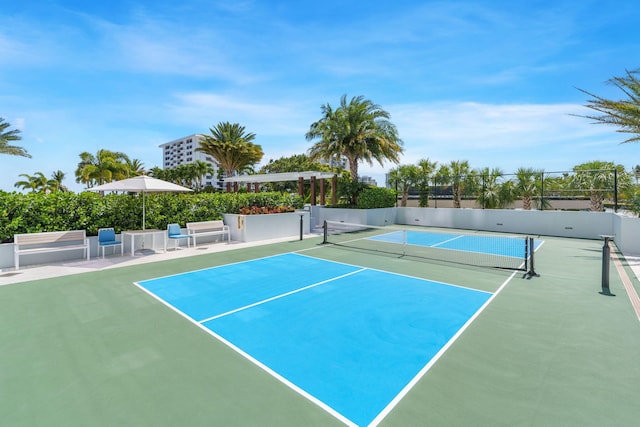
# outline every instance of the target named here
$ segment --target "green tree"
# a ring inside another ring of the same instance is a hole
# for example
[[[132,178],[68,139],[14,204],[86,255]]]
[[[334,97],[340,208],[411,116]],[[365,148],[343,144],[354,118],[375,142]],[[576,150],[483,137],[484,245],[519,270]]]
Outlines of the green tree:
[[[132,176],[136,176],[145,175],[146,173],[146,169],[145,171],[144,166],[141,160],[137,159],[128,159],[127,157],[126,162],[127,166],[129,170],[129,176],[134,177]]]
[[[65,185],[61,184],[65,177],[65,173],[60,170],[58,170],[52,173],[51,178],[48,182],[49,187],[52,192],[59,191],[67,193],[68,189]]]
[[[535,196],[540,194],[540,188],[542,172],[531,168],[521,168],[516,171],[516,179],[515,188],[517,196],[522,200],[524,210],[532,210],[532,202]]]
[[[18,146],[10,145],[10,142],[14,141],[18,141],[22,139],[20,135],[20,130],[16,129],[11,130],[7,130],[11,125],[7,122],[5,122],[5,119],[0,117],[0,154],[5,154],[26,157],[31,158],[31,155],[23,148]]]
[[[232,124],[228,122],[221,122],[210,130],[211,135],[201,135],[200,147],[196,148],[197,151],[203,152],[213,157],[224,171],[227,177],[232,177],[234,173],[256,164],[263,158],[263,152],[261,146],[253,143],[256,134],[245,132],[245,128],[237,123]]]
[[[36,177],[25,173],[19,175],[20,177],[24,177],[25,179],[15,182],[14,186],[21,189],[26,190],[30,190],[33,192],[38,192],[38,182]]]
[[[491,169],[486,167],[476,172],[479,179],[480,186],[479,196],[476,201],[481,206],[486,209],[494,209],[507,207],[509,205],[513,202],[512,191],[504,191],[509,188],[509,184],[505,187],[501,180],[504,175],[503,171],[498,168]]]
[[[339,159],[342,155],[347,159],[352,181],[358,181],[358,165],[360,161],[365,161],[372,166],[375,159],[382,165],[385,160],[398,164],[400,155],[403,151],[402,142],[398,135],[396,127],[389,120],[391,115],[379,106],[361,96],[354,97],[347,103],[347,95],[342,95],[339,108],[334,109],[330,104],[326,104],[321,107],[322,117],[319,121],[312,123],[305,137],[309,141],[316,141],[309,151],[309,157],[313,160],[323,159],[328,161]]]
[[[427,158],[425,159],[421,159],[417,162],[418,174],[415,184],[419,191],[419,207],[429,207],[429,201],[430,185],[434,174],[437,168],[437,161],[431,161]]]
[[[95,185],[99,185],[116,180],[120,180],[129,177],[130,170],[128,165],[130,160],[127,155],[123,153],[110,151],[105,149],[100,149],[95,156],[88,152],[83,152],[79,155],[81,160],[78,164],[75,174],[76,178],[76,182],[86,184],[90,187]]]
[[[407,205],[409,190],[415,185],[419,178],[419,170],[417,166],[413,165],[401,165],[389,172],[389,180],[391,185],[399,189],[401,194],[401,207],[406,207]]]
[[[49,192],[49,181],[46,177],[42,172],[35,172],[35,175],[23,174],[18,175],[26,179],[17,182],[13,185],[17,188],[20,188],[24,190],[30,189],[33,192]]]
[[[592,97],[588,102],[586,107],[601,114],[580,116],[586,118],[593,120],[598,124],[612,125],[618,127],[617,132],[632,134],[634,135],[622,143],[640,141],[640,80],[636,77],[640,73],[640,69],[635,71],[626,71],[626,75],[622,77],[615,77],[609,80],[609,83],[615,86],[623,92],[627,99],[614,101],[593,94],[583,89],[577,89]]]
[[[475,177],[471,174],[471,170],[468,161],[464,160],[465,161],[452,161],[447,165],[442,165],[439,170],[438,175],[446,182],[451,184],[453,200],[453,208],[461,208],[461,198],[466,186],[473,185]]]
[[[612,162],[594,161],[578,165],[573,168],[574,173],[571,183],[574,188],[588,192],[590,199],[590,211],[602,211],[604,199],[612,195],[614,191],[626,188],[631,184],[631,177],[625,170],[623,165],[616,165]],[[616,174],[618,188],[615,187]]]

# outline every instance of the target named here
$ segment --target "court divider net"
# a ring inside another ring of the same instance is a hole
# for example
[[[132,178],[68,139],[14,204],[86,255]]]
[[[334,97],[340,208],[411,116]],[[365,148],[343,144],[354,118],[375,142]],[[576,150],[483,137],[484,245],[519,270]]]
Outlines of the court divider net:
[[[416,229],[408,229],[390,226],[375,226],[334,221],[324,221],[324,236],[323,243],[359,250],[406,257],[434,260],[474,266],[526,271],[535,274],[533,270],[533,238],[524,236],[468,234]]]

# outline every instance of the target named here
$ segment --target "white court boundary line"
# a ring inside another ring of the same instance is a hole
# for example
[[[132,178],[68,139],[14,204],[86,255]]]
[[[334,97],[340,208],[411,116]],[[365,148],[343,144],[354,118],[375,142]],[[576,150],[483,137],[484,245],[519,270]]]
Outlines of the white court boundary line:
[[[486,308],[513,278],[520,271],[514,271],[488,300],[479,308],[451,338],[429,361],[416,375],[377,416],[369,425],[371,427],[377,426],[395,407],[436,363],[471,324]]]
[[[186,314],[142,286],[135,281],[133,284],[143,291],[208,334],[238,353],[240,355],[266,372],[282,383],[301,395],[350,427],[358,427],[357,425],[340,413],[325,403],[296,385],[244,351]]]
[[[322,281],[300,288],[278,295],[257,302],[220,314],[198,321],[200,324],[223,317],[257,306],[291,295],[331,282],[335,280],[341,279],[348,276],[353,275],[366,270],[366,268],[361,268],[361,269],[338,276]]]

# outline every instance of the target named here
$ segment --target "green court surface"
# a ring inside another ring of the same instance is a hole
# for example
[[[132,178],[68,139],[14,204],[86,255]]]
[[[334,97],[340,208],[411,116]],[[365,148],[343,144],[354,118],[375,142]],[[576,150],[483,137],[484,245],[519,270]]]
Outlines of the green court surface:
[[[420,260],[321,246],[319,238],[248,248],[15,284],[0,287],[0,424],[10,426],[176,426],[320,426],[343,425],[338,419],[139,289],[132,282],[298,250],[307,255],[493,292],[501,291],[378,425],[385,426],[442,425],[450,426],[634,426],[640,418],[640,324],[615,267],[611,263],[610,287],[615,296],[601,296],[601,241],[539,237],[545,241],[536,254],[536,270],[541,276],[527,279],[519,272],[503,287],[513,272]],[[640,284],[627,267],[634,288],[640,292]]]

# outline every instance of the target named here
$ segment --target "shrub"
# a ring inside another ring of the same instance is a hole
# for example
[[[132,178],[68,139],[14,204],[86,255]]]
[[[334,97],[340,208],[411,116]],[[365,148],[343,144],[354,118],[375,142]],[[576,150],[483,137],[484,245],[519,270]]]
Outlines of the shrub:
[[[380,208],[394,207],[396,203],[396,192],[390,189],[378,187],[372,187],[366,188],[359,194],[357,201],[357,208],[365,209]]]
[[[116,232],[142,228],[143,195],[137,194],[108,194],[104,196],[89,192],[74,193],[70,192],[58,192],[49,194],[37,193],[9,193],[0,191],[0,242],[11,242],[14,234],[81,229],[85,229],[88,235],[96,235],[99,228],[106,227],[114,227]],[[166,229],[168,223],[180,223],[221,219],[223,213],[240,213],[241,209],[254,207],[280,210],[302,208],[303,202],[300,196],[286,193],[243,193],[149,194],[144,195],[146,202],[146,228]]]

